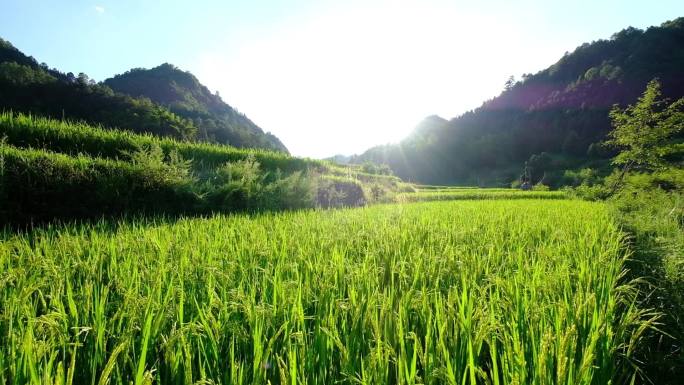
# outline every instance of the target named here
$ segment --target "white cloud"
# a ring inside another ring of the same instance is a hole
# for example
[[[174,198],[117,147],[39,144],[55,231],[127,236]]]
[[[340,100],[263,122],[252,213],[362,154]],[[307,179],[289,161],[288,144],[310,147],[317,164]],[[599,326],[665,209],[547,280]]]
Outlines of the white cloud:
[[[105,8],[104,7],[100,5],[95,5],[97,6],[94,6],[95,11],[99,14],[103,14],[105,12]]]

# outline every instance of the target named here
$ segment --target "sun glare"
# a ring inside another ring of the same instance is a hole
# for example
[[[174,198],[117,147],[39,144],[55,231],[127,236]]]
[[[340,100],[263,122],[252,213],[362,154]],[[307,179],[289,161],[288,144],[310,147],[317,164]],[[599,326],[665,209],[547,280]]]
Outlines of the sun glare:
[[[349,8],[331,9],[314,17],[290,20],[274,28],[256,33],[257,38],[244,45],[201,56],[196,67],[200,80],[213,85],[223,94],[239,99],[227,99],[228,103],[237,106],[260,126],[277,134],[295,155],[317,157],[331,156],[337,153],[358,153],[373,145],[398,141],[409,133],[418,122],[428,115],[437,114],[450,118],[468,109],[478,107],[472,103],[492,97],[500,90],[508,74],[498,73],[495,64],[505,58],[509,70],[516,67],[516,44],[518,31],[501,20],[485,19],[479,14],[449,6],[424,5],[416,4],[399,7]]]

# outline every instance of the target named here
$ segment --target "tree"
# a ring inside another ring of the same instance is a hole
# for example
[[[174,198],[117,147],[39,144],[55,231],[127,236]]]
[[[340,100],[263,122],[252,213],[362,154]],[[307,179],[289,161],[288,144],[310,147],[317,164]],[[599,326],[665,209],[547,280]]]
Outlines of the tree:
[[[0,64],[0,83],[7,83],[13,86],[27,86],[31,84],[44,84],[56,81],[56,79],[41,69],[34,69],[28,66],[18,64],[14,62],[5,62]]]
[[[583,152],[584,146],[579,136],[576,131],[570,130],[567,135],[566,135],[562,145],[562,151],[567,154],[572,155],[579,155]]]
[[[84,73],[79,73],[78,76],[77,81],[80,85],[85,86],[89,84],[90,84],[90,80],[88,76]]]
[[[504,89],[506,91],[508,91],[512,89],[516,82],[515,78],[512,74],[507,80],[505,84]]]
[[[626,173],[632,168],[657,169],[665,167],[667,163],[664,158],[675,150],[671,140],[675,134],[684,129],[684,97],[670,104],[666,100],[661,98],[660,83],[656,80],[652,80],[648,84],[643,94],[634,105],[629,105],[623,110],[615,105],[609,115],[614,129],[608,134],[609,140],[605,143],[615,146],[622,151],[613,159],[613,164],[622,166],[622,171],[611,192],[615,192],[621,183]]]

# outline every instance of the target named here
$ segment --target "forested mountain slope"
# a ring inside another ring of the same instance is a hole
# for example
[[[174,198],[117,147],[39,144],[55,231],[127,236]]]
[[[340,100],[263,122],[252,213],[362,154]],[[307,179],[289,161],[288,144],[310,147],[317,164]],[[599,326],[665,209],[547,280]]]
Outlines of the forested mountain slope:
[[[433,117],[428,118],[408,137],[398,144],[374,147],[354,158],[354,162],[370,161],[388,164],[397,175],[405,179],[430,183],[507,184],[516,179],[527,161],[533,170],[533,179],[552,184],[560,182],[563,170],[584,166],[601,167],[612,154],[609,150],[598,145],[610,129],[609,110],[615,104],[633,103],[651,79],[660,78],[664,95],[670,97],[684,96],[684,17],[644,30],[629,27],[615,34],[609,39],[583,44],[551,66],[535,74],[524,74],[522,80],[510,82],[499,96],[486,102],[480,107],[447,122]]]
[[[196,77],[189,72],[183,71],[170,64],[166,63],[151,69],[134,69],[106,80],[104,83],[115,91],[136,97],[142,96],[167,107],[173,112],[192,121],[199,130],[198,134],[200,138],[217,142],[230,144],[240,147],[257,147],[287,152],[287,150],[277,137],[264,131],[245,116],[234,109],[223,101],[218,93],[212,94],[207,87],[201,84]]]
[[[50,69],[46,63],[39,64],[33,57],[27,56],[7,41],[0,39],[0,110],[28,113],[55,118],[84,121],[90,124],[99,124],[109,128],[124,129],[139,133],[147,133],[179,139],[198,140],[228,144],[238,147],[260,148],[287,152],[285,146],[273,135],[265,133],[248,119],[221,101],[217,95],[212,95],[191,74],[179,71],[170,65],[163,65],[157,68],[170,70],[169,76],[181,74],[196,83],[196,88],[208,95],[204,100],[194,93],[196,104],[173,103],[168,100],[155,100],[157,95],[128,95],[114,90],[104,83],[97,83],[84,74],[63,73],[55,69]],[[158,88],[158,80],[150,79],[150,84],[139,83],[140,87],[153,90]],[[206,114],[211,114],[212,119],[203,119]],[[202,111],[198,105],[209,106]]]

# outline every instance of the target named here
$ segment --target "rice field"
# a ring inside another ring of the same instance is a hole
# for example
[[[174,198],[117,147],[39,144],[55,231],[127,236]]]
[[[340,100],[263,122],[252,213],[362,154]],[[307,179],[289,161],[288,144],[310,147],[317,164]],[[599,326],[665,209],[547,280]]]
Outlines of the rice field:
[[[230,215],[172,221],[134,221],[47,228],[26,234],[5,233],[0,244],[0,384],[399,384],[627,384],[637,372],[628,358],[645,326],[645,314],[632,306],[633,287],[623,282],[623,236],[601,203],[531,199],[429,202],[326,211],[314,210],[254,215]]]
[[[428,192],[430,191],[434,192],[457,191],[466,191],[470,190],[470,191],[478,189],[485,189],[480,187],[474,186],[450,186],[428,185],[422,185],[418,184],[414,185],[417,191],[423,191]],[[489,191],[512,191],[512,188],[485,188]]]
[[[419,189],[414,193],[399,193],[395,198],[397,202],[413,202],[434,201],[457,200],[485,200],[489,199],[496,200],[538,199],[563,199],[567,198],[566,194],[562,191],[525,191],[513,189],[493,188],[452,188],[448,189]]]

